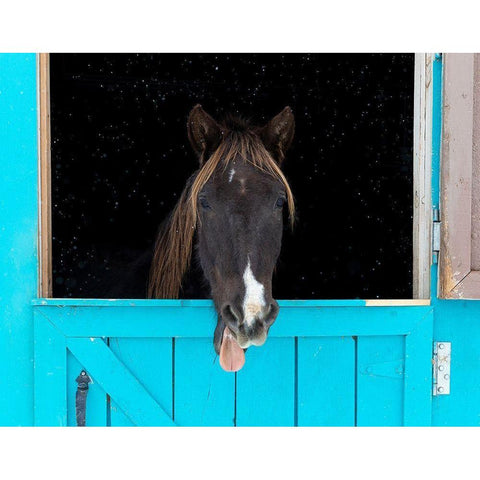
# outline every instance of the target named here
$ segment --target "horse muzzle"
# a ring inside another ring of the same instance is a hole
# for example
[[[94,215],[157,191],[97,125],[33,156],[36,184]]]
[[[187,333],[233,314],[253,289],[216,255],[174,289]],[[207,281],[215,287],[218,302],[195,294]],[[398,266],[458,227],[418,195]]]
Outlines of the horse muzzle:
[[[279,311],[278,303],[272,299],[267,306],[261,306],[261,308],[252,308],[244,312],[244,316],[240,314],[241,310],[229,304],[225,305],[222,309],[222,318],[231,331],[240,347],[245,349],[251,346],[260,346],[264,344],[267,338],[269,329],[276,319]]]

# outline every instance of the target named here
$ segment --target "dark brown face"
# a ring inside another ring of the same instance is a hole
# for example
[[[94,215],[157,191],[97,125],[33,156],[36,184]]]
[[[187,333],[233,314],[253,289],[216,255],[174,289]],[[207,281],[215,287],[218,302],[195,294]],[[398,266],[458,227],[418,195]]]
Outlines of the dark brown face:
[[[247,348],[252,345],[259,346],[265,342],[268,331],[278,315],[278,304],[272,297],[272,275],[280,251],[283,226],[283,207],[286,200],[286,193],[282,184],[271,176],[241,160],[232,161],[225,170],[221,168],[206,184],[200,194],[198,201],[199,207],[198,252],[202,268],[211,288],[212,296],[221,319],[230,330],[241,348]],[[221,336],[215,343],[216,349],[220,350]]]
[[[198,215],[198,242],[197,249],[204,274],[209,284],[218,315],[218,320],[214,336],[214,346],[220,357],[220,364],[225,370],[236,371],[242,368],[245,359],[244,350],[252,345],[259,346],[265,342],[269,329],[277,317],[279,308],[272,296],[272,275],[280,251],[283,226],[283,209],[288,197],[293,209],[293,201],[279,167],[293,138],[294,120],[291,110],[288,106],[262,128],[252,128],[247,125],[221,126],[198,105],[190,113],[188,124],[188,135],[193,148],[199,154],[201,166],[216,165],[213,172],[198,193],[197,201]],[[239,152],[227,157],[221,157],[219,152],[234,138]],[[223,159],[220,163],[208,163],[212,158]]]

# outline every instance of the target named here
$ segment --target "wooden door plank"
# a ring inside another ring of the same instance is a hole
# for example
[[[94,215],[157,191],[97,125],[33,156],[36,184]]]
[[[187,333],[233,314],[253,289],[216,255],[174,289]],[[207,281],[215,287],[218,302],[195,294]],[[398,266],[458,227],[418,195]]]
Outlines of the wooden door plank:
[[[299,337],[298,342],[298,426],[355,426],[355,340],[351,337]]]
[[[399,426],[403,424],[404,372],[405,343],[404,336],[367,336],[358,338],[357,345],[357,426]]]
[[[241,371],[237,373],[236,426],[293,426],[295,421],[295,338],[269,338],[261,348],[254,347],[248,348],[245,365]]]
[[[172,385],[172,339],[168,338],[110,338],[110,348],[120,360],[136,378],[169,416],[173,416]],[[130,426],[134,424],[122,411],[118,404],[112,398],[110,408],[110,418],[111,426]]]
[[[135,377],[115,355],[100,338],[68,338],[67,347],[85,367],[90,375],[112,398],[135,425],[142,426],[169,426],[173,425],[172,419],[152,397]]]
[[[174,417],[176,424],[186,426],[233,426],[235,410],[235,374],[226,372],[221,369],[218,358],[214,350],[211,338],[181,338],[175,339],[174,350],[174,403]]]
[[[432,391],[433,377],[432,368],[433,346],[433,308],[418,321],[417,326],[410,334],[406,336],[405,349],[405,387],[404,410],[404,426],[430,426],[432,421]]]
[[[34,316],[34,367],[35,371],[34,380],[34,418],[35,426],[67,426],[67,394],[66,377],[67,373],[66,356],[66,347],[65,338],[62,333],[46,319],[42,313],[37,312]]]

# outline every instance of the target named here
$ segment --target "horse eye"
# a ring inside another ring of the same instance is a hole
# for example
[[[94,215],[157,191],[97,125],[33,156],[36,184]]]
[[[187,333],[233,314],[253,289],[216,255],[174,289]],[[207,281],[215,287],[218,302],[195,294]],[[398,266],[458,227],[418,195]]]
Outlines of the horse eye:
[[[279,197],[276,202],[276,207],[280,208],[283,207],[283,206],[285,202],[285,198],[283,197]]]
[[[206,198],[205,197],[201,197],[199,200],[200,204],[201,204],[202,208],[207,209],[211,208]]]

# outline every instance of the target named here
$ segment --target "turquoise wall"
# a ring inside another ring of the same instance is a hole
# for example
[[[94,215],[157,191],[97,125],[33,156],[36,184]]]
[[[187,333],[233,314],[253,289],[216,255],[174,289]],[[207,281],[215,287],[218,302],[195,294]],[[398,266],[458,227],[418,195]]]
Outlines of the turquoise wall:
[[[432,414],[432,424],[439,426],[480,426],[480,351],[479,347],[480,337],[480,301],[470,300],[434,300],[434,340],[439,341],[449,341],[452,345],[451,368],[451,395],[433,397]]]
[[[0,54],[0,265],[0,380],[2,387],[0,398],[0,425],[31,425],[33,421],[33,326],[31,301],[37,294],[37,108],[36,85],[36,54]]]

